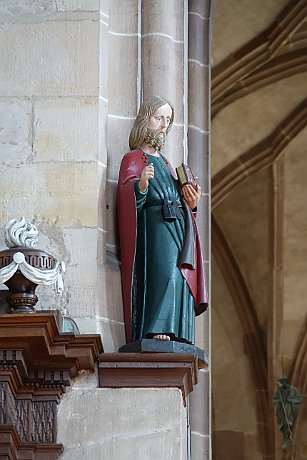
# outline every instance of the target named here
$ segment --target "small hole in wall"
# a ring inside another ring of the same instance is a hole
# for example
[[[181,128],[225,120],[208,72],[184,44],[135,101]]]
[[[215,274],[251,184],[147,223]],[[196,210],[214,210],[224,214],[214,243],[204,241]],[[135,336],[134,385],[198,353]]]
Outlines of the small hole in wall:
[[[109,205],[107,203],[106,208],[107,209],[109,209]]]

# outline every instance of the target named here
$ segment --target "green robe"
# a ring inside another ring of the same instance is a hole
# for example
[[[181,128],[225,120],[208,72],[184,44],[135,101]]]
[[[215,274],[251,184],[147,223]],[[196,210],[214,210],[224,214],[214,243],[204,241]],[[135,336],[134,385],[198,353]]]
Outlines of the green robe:
[[[162,157],[156,157],[148,154],[148,162],[153,163],[155,172],[154,178],[149,181],[148,191],[142,194],[139,189],[139,180],[135,184],[135,190],[137,210],[137,243],[133,287],[133,295],[136,300],[136,309],[133,313],[132,319],[134,340],[152,336],[159,333],[168,334],[173,339],[195,343],[195,320],[194,299],[185,280],[178,267],[179,259],[183,244],[185,229],[185,221],[183,209],[179,208],[182,218],[170,222],[163,219],[162,210],[162,205],[143,207],[145,203],[166,199],[173,201],[181,199],[179,184],[172,176]]]

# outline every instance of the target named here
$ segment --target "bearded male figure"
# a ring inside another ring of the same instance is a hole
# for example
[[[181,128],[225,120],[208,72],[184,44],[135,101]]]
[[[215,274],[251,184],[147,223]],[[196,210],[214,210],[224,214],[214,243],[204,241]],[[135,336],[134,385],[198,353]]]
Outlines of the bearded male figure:
[[[181,341],[191,343],[195,343],[195,316],[204,312],[207,307],[207,294],[205,284],[201,251],[195,218],[197,205],[201,196],[200,186],[185,185],[181,190],[175,174],[169,162],[161,153],[166,137],[170,130],[174,119],[174,109],[172,103],[162,97],[156,96],[145,101],[140,108],[129,138],[129,144],[131,151],[124,156],[121,164],[118,185],[118,205],[123,295],[126,337],[127,343],[144,338]]]

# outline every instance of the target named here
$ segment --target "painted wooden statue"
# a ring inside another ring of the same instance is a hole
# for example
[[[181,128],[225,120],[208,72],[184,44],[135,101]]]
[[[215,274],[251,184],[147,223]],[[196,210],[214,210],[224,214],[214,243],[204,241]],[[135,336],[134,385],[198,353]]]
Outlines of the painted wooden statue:
[[[181,341],[191,343],[195,342],[195,316],[204,312],[207,307],[207,297],[200,244],[196,222],[197,205],[201,196],[200,186],[185,185],[182,189],[169,162],[162,153],[163,146],[174,120],[174,109],[172,103],[162,97],[156,96],[145,101],[140,108],[129,138],[130,152],[123,157],[120,169],[118,187],[118,203],[123,296],[126,337],[127,343],[144,338]]]
[[[273,397],[273,403],[275,410],[276,417],[280,430],[283,434],[284,440],[283,448],[286,449],[290,441],[294,445],[292,434],[299,410],[303,398],[298,389],[291,385],[289,380],[287,376],[283,376],[278,380],[277,384],[277,388],[275,393]]]

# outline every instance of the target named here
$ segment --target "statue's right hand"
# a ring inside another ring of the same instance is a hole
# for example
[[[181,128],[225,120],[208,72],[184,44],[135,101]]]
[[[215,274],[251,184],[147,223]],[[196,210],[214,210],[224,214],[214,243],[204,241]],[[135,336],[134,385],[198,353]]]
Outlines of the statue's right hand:
[[[145,192],[147,190],[149,183],[149,179],[153,179],[154,177],[154,167],[152,163],[151,163],[143,169],[141,175],[139,186],[141,192]]]

